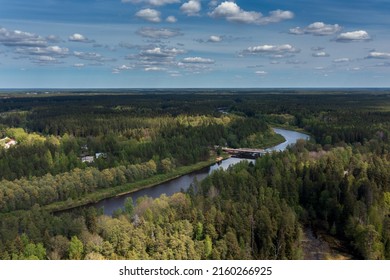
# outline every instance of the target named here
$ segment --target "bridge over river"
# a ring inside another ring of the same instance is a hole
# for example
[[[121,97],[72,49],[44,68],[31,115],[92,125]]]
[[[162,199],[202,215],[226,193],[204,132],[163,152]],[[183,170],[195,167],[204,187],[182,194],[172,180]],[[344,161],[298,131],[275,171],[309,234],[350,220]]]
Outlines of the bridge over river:
[[[245,148],[241,148],[233,149],[235,148],[221,147],[222,151],[227,153],[233,156],[243,158],[249,158],[253,159],[261,156],[265,154],[267,152],[263,149],[257,149]]]
[[[122,196],[113,197],[105,199],[94,204],[95,207],[99,208],[103,207],[105,214],[112,215],[115,210],[124,206],[124,203],[127,197],[132,197],[134,202],[140,197],[145,195],[154,198],[158,197],[164,193],[169,196],[174,194],[174,193],[187,190],[195,180],[200,181],[205,178],[215,170],[217,170],[221,168],[225,170],[231,165],[247,159],[246,157],[240,158],[238,152],[238,151],[245,152],[255,152],[264,154],[268,152],[285,150],[287,146],[295,143],[299,139],[309,139],[309,135],[293,131],[282,129],[274,128],[275,132],[282,135],[286,140],[285,142],[273,147],[264,150],[260,149],[234,149],[238,150],[236,155],[206,168],[180,177],[164,183],[159,184],[153,187],[126,194]],[[253,162],[253,158],[248,160]]]

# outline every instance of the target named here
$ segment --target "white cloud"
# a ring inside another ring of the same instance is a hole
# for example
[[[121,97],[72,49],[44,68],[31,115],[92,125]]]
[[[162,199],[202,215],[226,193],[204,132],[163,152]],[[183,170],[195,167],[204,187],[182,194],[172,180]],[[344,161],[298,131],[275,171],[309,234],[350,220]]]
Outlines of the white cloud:
[[[193,16],[198,15],[201,10],[201,5],[200,0],[190,0],[190,1],[183,4],[180,9],[181,11],[189,16]]]
[[[211,35],[208,40],[208,42],[210,42],[215,43],[220,42],[222,41],[222,37],[221,36]]]
[[[77,57],[81,59],[90,60],[98,60],[102,58],[102,55],[99,54],[94,52],[84,52],[74,51],[73,54]]]
[[[311,24],[304,28],[296,27],[289,30],[289,33],[295,35],[310,34],[318,36],[321,36],[332,35],[340,31],[341,31],[341,26],[337,24],[332,25],[330,24],[326,24],[322,22],[315,22]]]
[[[265,72],[267,71],[258,70],[260,71],[256,71],[255,74],[262,76],[263,76],[269,73]]]
[[[330,24],[326,24],[322,22],[315,22],[306,27],[305,30],[306,32],[311,34],[324,36],[325,35],[332,35],[340,31],[341,30],[341,26],[337,24],[332,25]]]
[[[150,66],[152,67],[145,67],[144,70],[148,72],[149,71],[164,71],[167,69],[165,68],[154,66]]]
[[[123,65],[122,65],[117,68],[120,70],[130,70],[133,68],[131,66]]]
[[[56,63],[57,61],[57,59],[51,56],[42,55],[44,56],[39,56],[35,58],[34,59],[35,62],[40,63]]]
[[[303,29],[299,27],[297,27],[289,29],[289,33],[291,34],[298,35],[306,34],[305,33]]]
[[[122,3],[135,3],[133,4],[143,3],[155,6],[161,6],[169,4],[180,3],[180,0],[122,0]]]
[[[0,45],[3,45],[7,47],[13,47],[16,54],[21,56],[16,58],[26,58],[31,60],[32,62],[40,64],[59,63],[57,59],[66,57],[69,53],[69,49],[56,46],[49,46],[48,43],[50,41],[54,41],[55,37],[51,35],[45,38],[36,34],[31,33],[17,30],[10,31],[5,28],[0,28]]]
[[[182,35],[182,33],[177,29],[159,28],[161,29],[155,28],[144,27],[144,28],[139,29],[137,32],[137,34],[143,37],[145,37],[155,39],[166,39]]]
[[[86,65],[82,63],[76,63],[72,65],[74,66],[72,67],[81,68],[82,68]]]
[[[367,41],[371,39],[369,35],[366,31],[362,30],[358,30],[360,31],[355,31],[342,33],[338,36],[337,37],[336,41],[341,42],[348,42],[363,41]]]
[[[285,20],[293,19],[294,15],[291,11],[275,10],[276,11],[271,11],[269,16],[267,17],[262,18],[262,20],[258,23],[262,24],[275,23]]]
[[[173,16],[169,16],[166,18],[166,22],[171,23],[176,23],[177,22],[177,18]]]
[[[225,18],[229,21],[241,22],[246,23],[254,23],[258,21],[262,17],[262,13],[252,12],[247,12],[241,9],[237,4],[233,2],[229,2],[225,1],[216,7],[213,12],[209,13],[213,17],[218,17]]]
[[[105,57],[98,53],[94,52],[83,52],[75,51],[74,50],[73,55],[80,59],[85,60],[95,61],[97,62],[114,61],[114,59],[105,58]]]
[[[242,10],[237,4],[233,2],[225,1],[217,6],[209,15],[210,16],[216,18],[224,18],[229,21],[234,22],[252,24],[266,24],[279,22],[285,20],[292,19],[295,15],[289,11],[276,10],[270,12],[269,16],[265,17],[259,12]]]
[[[199,42],[200,43],[219,43],[226,40],[227,39],[234,40],[234,38],[230,38],[225,36],[214,35],[210,35],[207,39],[196,39],[195,41]]]
[[[124,65],[124,64],[120,66],[114,69],[117,69],[115,70],[121,71],[130,70],[134,68],[132,66]]]
[[[280,58],[289,53],[297,53],[301,51],[289,44],[284,44],[282,45],[261,45],[247,48],[244,52],[244,53],[249,54],[273,54],[275,58]]]
[[[117,74],[118,74],[123,71],[132,70],[133,68],[133,66],[129,66],[124,64],[123,65],[113,68],[112,73]]]
[[[196,57],[187,57],[182,60],[182,63],[200,64],[213,64],[216,62],[213,60],[208,58]]]
[[[185,51],[183,50],[178,49],[174,48],[166,48],[156,47],[154,48],[148,49],[141,52],[141,56],[158,57],[173,57],[177,55],[185,53]]]
[[[69,48],[62,48],[58,46],[49,46],[47,47],[25,47],[16,49],[16,52],[22,54],[32,55],[49,56],[63,57],[67,56],[69,52]]]
[[[72,41],[84,41],[85,39],[85,37],[83,35],[76,33],[74,34],[70,36],[69,35],[69,40]]]
[[[47,40],[42,37],[38,35],[31,33],[20,31],[19,30],[9,31],[8,30],[4,28],[0,28],[0,44],[2,44],[9,47],[32,47],[36,46],[38,47],[42,47],[47,45]]]
[[[333,62],[336,63],[346,63],[352,61],[348,58],[336,58],[338,59],[334,59]]]
[[[327,53],[323,51],[318,52],[314,53],[311,55],[314,57],[327,57],[331,56]]]
[[[139,54],[135,55],[127,56],[127,59],[134,61],[134,67],[138,69],[149,69],[149,71],[153,71],[154,68],[163,69],[168,69],[172,67],[176,67],[177,63],[175,60],[177,56],[186,52],[185,50],[176,48],[172,48],[165,46],[161,45],[155,46],[149,46],[145,47],[140,50]]]
[[[382,52],[381,52],[374,51],[370,52],[367,58],[380,59],[390,59],[390,53],[386,53]]]
[[[211,59],[207,58],[199,57],[187,57],[183,59],[178,63],[177,62],[177,66],[192,74],[198,74],[204,72],[209,71],[213,68],[210,67],[215,64],[215,61]]]
[[[88,43],[92,43],[96,41],[92,40],[90,40],[86,37],[84,35],[77,33],[72,34],[74,35],[69,36],[68,40],[74,42]]]
[[[47,52],[58,55],[67,55],[69,51],[69,49],[67,48],[62,48],[58,46],[49,46],[45,48]]]
[[[136,15],[138,17],[147,21],[157,23],[161,22],[161,18],[160,17],[161,13],[158,11],[154,9],[151,9],[147,8],[149,9],[144,9],[137,12]]]

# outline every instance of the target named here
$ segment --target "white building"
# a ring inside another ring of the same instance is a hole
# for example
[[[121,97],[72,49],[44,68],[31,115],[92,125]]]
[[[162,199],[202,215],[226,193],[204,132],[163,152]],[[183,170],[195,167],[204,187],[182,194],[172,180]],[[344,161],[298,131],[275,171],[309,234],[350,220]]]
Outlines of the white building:
[[[81,157],[81,161],[83,162],[92,163],[94,162],[94,156],[83,156],[85,157]]]
[[[16,145],[17,143],[17,141],[8,137],[1,139],[0,142],[1,143],[3,144],[5,149],[9,149],[11,147]]]

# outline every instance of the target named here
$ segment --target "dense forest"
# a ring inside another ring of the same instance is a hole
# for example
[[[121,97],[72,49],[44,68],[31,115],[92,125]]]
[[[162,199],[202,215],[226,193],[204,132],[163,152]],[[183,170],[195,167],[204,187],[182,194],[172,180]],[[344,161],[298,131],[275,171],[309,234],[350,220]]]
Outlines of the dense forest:
[[[273,92],[261,91],[203,91],[195,92],[139,92],[107,94],[95,93],[52,94],[32,97],[19,94],[0,96],[0,139],[13,139],[17,143],[8,148],[0,141],[0,259],[303,259],[302,244],[304,227],[323,231],[342,242],[357,259],[390,259],[390,92],[382,91]],[[87,206],[68,211],[53,212],[51,206],[59,203],[63,209],[71,208],[76,200],[100,192],[150,179],[167,178],[181,168],[188,168],[200,162],[210,162],[221,153],[220,146],[267,148],[284,140],[272,132],[271,126],[305,131],[311,135],[310,142],[301,141],[283,152],[276,152],[259,157],[254,163],[241,162],[224,171],[216,171],[204,180],[193,184],[188,191],[153,199],[144,196],[136,201],[128,199],[123,209],[110,216],[103,215],[102,210]]]

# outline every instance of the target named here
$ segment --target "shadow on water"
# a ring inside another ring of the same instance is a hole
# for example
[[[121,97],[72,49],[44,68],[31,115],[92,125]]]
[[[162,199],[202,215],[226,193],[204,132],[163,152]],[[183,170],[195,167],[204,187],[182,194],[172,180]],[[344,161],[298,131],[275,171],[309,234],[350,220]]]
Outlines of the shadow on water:
[[[224,171],[231,165],[233,165],[244,160],[251,161],[255,160],[250,160],[238,158],[229,158],[219,163],[217,163],[209,167],[184,175],[180,177],[164,183],[148,188],[144,189],[131,193],[120,196],[105,199],[96,203],[92,205],[98,208],[103,208],[104,214],[108,215],[112,215],[117,208],[122,208],[127,197],[132,197],[134,203],[140,197],[147,196],[153,198],[157,198],[164,194],[170,196],[178,192],[185,191],[196,181],[200,182],[215,170],[222,168]]]

